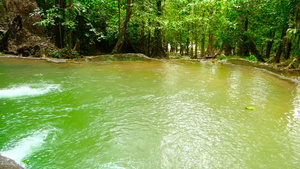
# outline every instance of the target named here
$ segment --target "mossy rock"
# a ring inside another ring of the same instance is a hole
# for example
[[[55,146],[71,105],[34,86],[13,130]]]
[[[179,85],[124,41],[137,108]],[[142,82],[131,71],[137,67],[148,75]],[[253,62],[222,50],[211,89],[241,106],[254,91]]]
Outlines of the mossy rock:
[[[85,61],[92,62],[97,62],[114,61],[151,61],[155,59],[153,59],[148,57],[142,54],[116,54],[114,55],[103,55],[92,57],[86,58]]]

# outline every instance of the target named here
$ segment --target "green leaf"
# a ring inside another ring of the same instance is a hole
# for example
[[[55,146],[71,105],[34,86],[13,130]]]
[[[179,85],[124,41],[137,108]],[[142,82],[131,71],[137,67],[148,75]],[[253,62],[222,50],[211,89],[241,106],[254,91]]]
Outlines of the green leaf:
[[[244,109],[251,110],[257,110],[253,107],[247,107]]]
[[[22,160],[23,163],[29,165],[30,161],[28,160]]]

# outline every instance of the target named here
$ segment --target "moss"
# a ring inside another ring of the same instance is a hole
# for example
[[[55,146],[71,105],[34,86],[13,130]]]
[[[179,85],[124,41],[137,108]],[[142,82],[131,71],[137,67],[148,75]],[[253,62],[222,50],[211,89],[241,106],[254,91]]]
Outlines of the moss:
[[[232,56],[220,56],[216,59],[221,60],[229,59],[236,58],[242,58],[239,56],[236,55]]]
[[[300,77],[300,70],[295,70],[297,69],[291,70],[286,70],[279,67],[274,63],[269,64],[258,62],[250,61],[243,59],[229,59],[228,62],[229,63],[236,65],[248,66],[253,67],[264,69],[273,73],[281,76],[284,77],[295,79],[295,77]],[[296,64],[295,66],[297,67]]]
[[[147,56],[140,54],[117,54],[115,55],[102,55],[94,57],[88,58],[87,61],[92,62],[96,62],[113,61],[151,61],[152,59],[147,57]]]
[[[50,57],[57,58],[69,59],[80,58],[80,56],[78,52],[72,49],[71,49],[70,53],[67,48],[65,48],[57,51],[53,51],[48,54]]]

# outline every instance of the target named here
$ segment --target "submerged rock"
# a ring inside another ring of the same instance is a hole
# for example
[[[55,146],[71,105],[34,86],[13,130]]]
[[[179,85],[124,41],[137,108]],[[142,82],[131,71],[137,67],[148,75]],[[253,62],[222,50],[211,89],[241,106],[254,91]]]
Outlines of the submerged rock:
[[[13,160],[6,157],[0,155],[0,169],[24,169],[23,167],[18,164]]]

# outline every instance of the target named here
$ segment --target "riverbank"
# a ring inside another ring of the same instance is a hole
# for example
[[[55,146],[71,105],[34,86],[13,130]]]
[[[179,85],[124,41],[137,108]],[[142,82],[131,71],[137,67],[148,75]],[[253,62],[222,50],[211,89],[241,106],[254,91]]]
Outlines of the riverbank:
[[[159,59],[152,58],[145,56],[147,55],[132,53],[128,53],[130,54],[123,54],[107,55],[89,56],[85,56],[80,58],[70,59],[57,58],[49,57],[35,57],[29,56],[31,57],[25,57],[13,55],[9,55],[5,54],[0,55],[0,58],[11,58],[30,59],[34,59],[45,60],[50,62],[59,63],[81,63],[100,62],[105,62],[124,61],[162,61]]]
[[[232,58],[223,60],[211,59],[191,59],[187,57],[183,57],[180,59],[170,59],[168,60],[151,58],[143,54],[138,54],[133,53],[129,54],[122,54],[108,55],[90,56],[86,56],[81,58],[71,59],[65,59],[49,57],[24,57],[13,55],[8,55],[4,54],[0,55],[0,58],[11,58],[30,59],[47,60],[45,61],[56,63],[84,63],[107,62],[112,62],[119,61],[123,62],[140,61],[144,62],[159,61],[179,62],[184,63],[192,63],[197,62],[201,64],[209,64],[213,65],[222,64],[228,64],[240,66],[244,66],[256,68],[260,69],[266,72],[274,75],[282,79],[291,81],[296,83],[300,83],[300,70],[296,69],[285,69],[281,68],[276,65],[248,60],[240,58]]]
[[[279,78],[292,81],[298,83],[300,83],[300,70],[296,69],[287,69],[281,68],[276,65],[265,63],[253,61],[245,60],[247,59],[237,58],[233,58],[223,61],[218,61],[219,63],[223,63],[235,65],[252,67],[261,69],[262,70],[272,74],[279,77]]]

